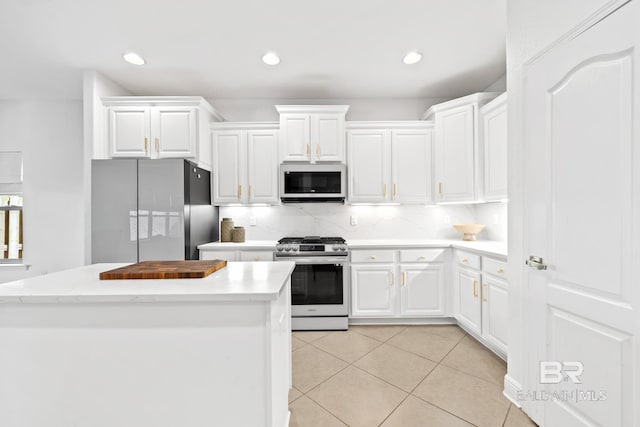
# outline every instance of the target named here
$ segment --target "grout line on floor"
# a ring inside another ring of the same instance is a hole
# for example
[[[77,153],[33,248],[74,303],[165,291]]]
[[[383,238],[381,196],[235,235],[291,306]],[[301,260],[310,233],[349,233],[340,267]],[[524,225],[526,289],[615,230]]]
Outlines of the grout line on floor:
[[[510,412],[512,407],[513,407],[513,404],[510,404],[508,409],[505,415],[505,417],[501,426],[504,427],[505,427],[506,421]]]
[[[400,333],[408,328],[408,326],[403,326],[399,331],[395,333],[384,341],[381,340],[362,333],[354,329],[353,332],[363,336],[374,339],[383,343],[385,343]],[[355,326],[402,326],[400,325],[352,325]]]

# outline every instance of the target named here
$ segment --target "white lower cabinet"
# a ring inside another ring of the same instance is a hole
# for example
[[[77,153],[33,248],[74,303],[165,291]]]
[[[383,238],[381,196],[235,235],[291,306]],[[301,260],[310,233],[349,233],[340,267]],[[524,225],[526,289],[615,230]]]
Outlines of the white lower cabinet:
[[[200,260],[212,260],[216,259],[225,260],[229,262],[240,261],[273,261],[273,251],[263,250],[238,250],[234,251],[222,250],[200,250]]]
[[[395,303],[395,279],[394,272],[395,268],[393,264],[376,264],[372,265],[351,265],[351,276],[352,304],[351,311],[353,316],[391,316],[396,314]]]
[[[506,262],[483,256],[482,257],[462,251],[456,251],[454,271],[454,315],[458,322],[462,326],[493,349],[505,356],[507,352],[508,308],[508,285],[504,278],[506,274]]]
[[[425,317],[446,315],[445,293],[446,269],[443,262],[445,249],[431,249],[413,250],[352,250],[351,255],[351,317]],[[423,261],[402,263],[397,261],[406,259],[413,259]],[[437,260],[441,262],[423,262]]]

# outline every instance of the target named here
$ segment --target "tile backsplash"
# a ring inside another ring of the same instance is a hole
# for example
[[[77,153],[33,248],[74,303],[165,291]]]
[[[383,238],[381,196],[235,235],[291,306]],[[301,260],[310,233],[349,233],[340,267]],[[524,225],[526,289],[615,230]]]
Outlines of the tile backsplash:
[[[290,205],[245,207],[220,207],[220,217],[231,217],[236,225],[245,226],[247,240],[276,240],[285,236],[302,236],[307,235],[340,236],[348,239],[380,239],[461,238],[460,234],[453,229],[451,224],[475,222],[480,219],[488,228],[477,237],[483,240],[506,240],[506,205],[497,207],[493,204],[489,205],[439,206],[408,205],[370,206],[357,206],[334,204],[288,204]],[[500,223],[496,226],[492,225],[493,215],[498,215]],[[252,218],[256,223],[255,227],[250,225]],[[352,225],[353,220],[357,221],[357,225]],[[484,206],[494,206],[489,209]]]

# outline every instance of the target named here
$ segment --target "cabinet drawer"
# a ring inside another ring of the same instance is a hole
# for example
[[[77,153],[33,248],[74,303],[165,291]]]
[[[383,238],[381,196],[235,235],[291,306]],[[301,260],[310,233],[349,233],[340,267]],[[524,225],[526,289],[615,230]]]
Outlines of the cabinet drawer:
[[[445,249],[408,249],[406,250],[400,250],[400,262],[445,262]]]
[[[484,274],[489,274],[496,277],[506,279],[507,277],[507,263],[505,262],[494,259],[493,258],[483,257],[482,264],[482,270]]]
[[[351,252],[351,263],[371,263],[386,262],[386,263],[394,261],[394,251],[390,250],[355,250]]]
[[[273,251],[241,251],[240,254],[240,261],[273,261]]]
[[[456,262],[461,265],[464,266],[475,269],[480,270],[481,266],[481,256],[464,251],[456,250],[455,255]]]
[[[200,250],[200,260],[212,260],[216,259],[225,260],[229,262],[236,261],[236,251],[228,251],[206,250]]]

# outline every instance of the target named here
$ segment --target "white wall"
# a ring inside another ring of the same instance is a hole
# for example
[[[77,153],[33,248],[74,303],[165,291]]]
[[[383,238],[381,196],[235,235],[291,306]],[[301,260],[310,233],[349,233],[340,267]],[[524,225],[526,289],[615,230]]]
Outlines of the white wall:
[[[313,105],[333,104],[340,105],[350,105],[346,120],[355,121],[364,120],[419,120],[423,114],[431,105],[451,99],[452,98],[433,98],[363,99],[277,99],[257,98],[255,99],[212,99],[208,100],[227,121],[278,121],[279,117],[274,106],[282,104]]]
[[[493,82],[482,91],[485,92],[502,92],[506,91],[506,87],[507,79],[506,73],[505,73]]]
[[[499,203],[488,203],[475,205],[475,223],[485,224],[485,229],[476,237],[480,240],[493,240],[506,242],[508,234],[508,211],[506,202],[501,202]]]
[[[451,224],[473,222],[475,218],[474,206],[427,206],[421,205],[393,206],[355,206],[335,204],[288,204],[290,205],[259,207],[220,207],[220,217],[231,217],[236,225],[245,226],[247,240],[276,240],[285,236],[299,236],[310,235],[339,236],[348,239],[380,239],[461,238],[461,235],[452,228]],[[350,225],[350,219],[352,215],[357,217],[358,225]],[[257,226],[249,226],[252,215],[257,221]],[[449,224],[445,224],[445,216],[449,216]]]
[[[83,170],[82,103],[78,101],[22,101],[9,100],[0,102],[0,150],[15,150],[23,152],[24,178],[23,186],[24,204],[24,263],[31,265],[29,270],[0,267],[0,282],[51,272],[82,265],[84,252],[83,203]]]
[[[509,332],[508,377],[516,383],[523,384],[525,372],[523,340],[527,333],[523,319],[527,304],[523,287],[524,260],[526,256],[523,245],[523,202],[525,192],[522,171],[525,170],[526,162],[522,155],[523,135],[522,118],[522,89],[524,81],[523,65],[552,43],[599,9],[612,2],[605,0],[567,0],[559,2],[554,0],[542,0],[533,2],[529,0],[510,0],[507,4],[507,85],[509,89],[508,106],[509,115],[508,128],[509,207],[508,224],[509,268]]]

